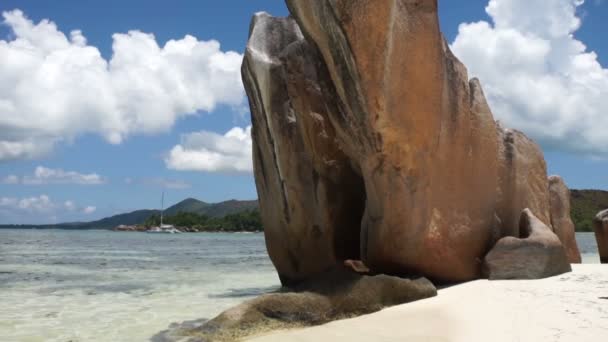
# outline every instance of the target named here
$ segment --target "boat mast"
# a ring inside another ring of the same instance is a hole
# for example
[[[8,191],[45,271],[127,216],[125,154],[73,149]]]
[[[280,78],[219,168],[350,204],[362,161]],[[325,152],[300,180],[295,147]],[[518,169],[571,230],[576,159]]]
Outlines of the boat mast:
[[[160,227],[164,226],[163,225],[163,218],[164,202],[164,192],[163,190],[161,197],[161,204],[160,221]]]

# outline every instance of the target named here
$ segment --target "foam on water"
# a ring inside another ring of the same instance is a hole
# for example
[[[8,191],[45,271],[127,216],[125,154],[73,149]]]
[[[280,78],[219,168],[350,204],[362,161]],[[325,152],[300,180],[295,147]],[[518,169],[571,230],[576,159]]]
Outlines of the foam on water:
[[[278,289],[279,281],[267,256],[262,234],[188,234],[172,235],[91,231],[29,230],[0,230],[0,341],[145,341],[174,322],[210,318],[248,298]],[[599,263],[594,234],[578,233],[577,240],[585,262]]]

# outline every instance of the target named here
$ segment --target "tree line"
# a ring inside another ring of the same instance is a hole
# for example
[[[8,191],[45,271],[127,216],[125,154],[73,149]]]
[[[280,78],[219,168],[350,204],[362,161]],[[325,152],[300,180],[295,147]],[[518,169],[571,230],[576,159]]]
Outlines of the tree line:
[[[223,217],[212,217],[190,212],[178,212],[177,214],[163,217],[163,223],[173,225],[179,228],[187,228],[192,231],[198,231],[202,232],[211,231],[215,232],[219,231],[228,232],[256,232],[263,231],[259,210],[248,210],[237,213],[229,214]],[[160,215],[156,214],[149,217],[143,224],[146,227],[160,226]]]

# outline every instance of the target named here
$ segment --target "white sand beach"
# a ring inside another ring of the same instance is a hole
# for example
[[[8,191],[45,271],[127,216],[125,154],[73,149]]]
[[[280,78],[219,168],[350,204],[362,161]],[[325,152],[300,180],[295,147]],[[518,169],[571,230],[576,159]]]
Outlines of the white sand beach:
[[[478,280],[440,290],[438,297],[385,309],[376,313],[356,318],[338,321],[316,327],[276,332],[251,339],[258,342],[283,341],[414,341],[418,342],[461,341],[510,341],[575,341],[579,342],[608,341],[608,265],[592,264],[573,265],[573,272],[550,278],[539,280],[492,281]]]

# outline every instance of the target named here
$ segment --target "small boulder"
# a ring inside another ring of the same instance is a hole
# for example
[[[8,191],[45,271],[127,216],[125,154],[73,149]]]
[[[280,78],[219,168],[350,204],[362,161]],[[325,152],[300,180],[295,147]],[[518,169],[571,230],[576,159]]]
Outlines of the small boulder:
[[[571,271],[571,267],[564,248],[557,235],[528,209],[524,209],[521,215],[519,226],[520,232],[520,238],[512,237],[505,237],[499,240],[486,256],[484,260],[483,271],[490,280],[507,279],[539,279],[557,275]]]
[[[360,274],[368,274],[370,273],[370,269],[360,260],[345,260],[344,262],[344,266],[351,269],[353,271]]]
[[[570,215],[571,208],[570,201],[570,191],[561,177],[557,176],[549,176],[549,183],[550,207],[550,214],[551,224],[555,233],[563,244],[570,263],[581,263],[581,255],[575,237],[575,227]]]
[[[601,263],[608,264],[608,209],[600,212],[595,216],[594,222],[594,229],[598,247]]]
[[[384,275],[368,276],[355,273],[350,269],[339,266],[285,292],[266,294],[245,302],[222,313],[215,318],[201,324],[192,325],[187,322],[182,325],[174,326],[156,336],[156,341],[217,341],[238,340],[248,336],[276,329],[309,326],[323,324],[333,320],[352,317],[377,311],[385,307],[406,303],[421,299],[435,296],[437,292],[433,284],[425,278],[407,279]]]

